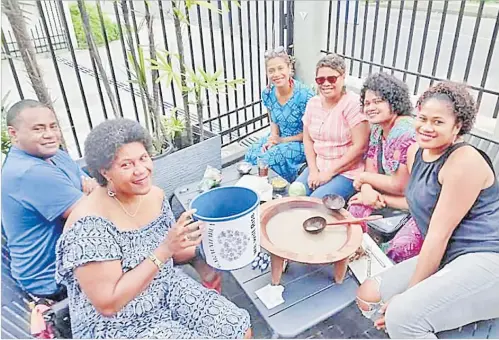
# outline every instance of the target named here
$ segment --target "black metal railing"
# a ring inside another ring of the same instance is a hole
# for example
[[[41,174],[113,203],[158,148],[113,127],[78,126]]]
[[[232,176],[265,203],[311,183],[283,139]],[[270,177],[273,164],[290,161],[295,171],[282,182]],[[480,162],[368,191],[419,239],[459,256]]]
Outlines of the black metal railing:
[[[67,48],[67,43],[66,36],[62,28],[61,22],[61,17],[57,8],[57,4],[53,1],[43,1],[38,8],[39,14],[46,19],[52,47],[55,50],[62,50]],[[41,18],[37,22],[29,26],[29,32],[36,53],[41,53],[50,52],[49,44]],[[13,35],[9,29],[5,33],[4,49],[9,51],[9,55],[15,57],[20,57],[19,47]],[[2,55],[2,59],[4,59],[5,55]],[[30,6],[29,11],[33,10]]]
[[[292,49],[293,1],[252,1],[228,2],[228,11],[221,1],[210,0],[223,14],[218,13],[203,6],[193,6],[190,11],[180,8],[191,24],[185,28],[184,55],[186,64],[193,69],[202,68],[210,72],[223,69],[222,76],[226,79],[244,78],[246,82],[233,89],[227,88],[221,93],[203,93],[204,111],[203,127],[208,130],[220,134],[224,146],[237,142],[249,135],[268,127],[268,117],[260,102],[260,93],[267,83],[263,56],[265,49],[282,45]],[[81,146],[89,131],[102,120],[113,117],[110,103],[104,91],[103,79],[88,51],[78,49],[77,43],[71,40],[69,17],[64,14],[67,4],[62,0],[49,1],[57,12],[58,24],[53,24],[52,15],[42,8],[43,1],[36,3],[40,13],[40,39],[46,46],[44,52],[49,52],[49,61],[44,57],[42,61],[45,80],[49,87],[67,144],[74,157],[82,156]],[[137,85],[133,83],[127,54],[129,49],[125,38],[123,13],[120,1],[85,2],[96,7],[103,39],[99,52],[118,105],[118,115],[144,122],[141,94]],[[148,1],[149,9],[154,18],[154,35],[157,49],[177,53],[177,43],[173,26],[171,1]],[[2,92],[6,93],[5,83],[9,83],[15,94],[8,97],[10,102],[29,96],[34,97],[30,83],[20,74],[24,71],[22,63],[9,58],[9,68],[12,81],[4,82]],[[133,39],[144,46],[149,44],[147,28],[140,25],[145,14],[145,1],[126,1],[133,29]],[[160,83],[161,114],[168,115],[173,108],[177,108],[177,114],[183,116],[181,90],[172,84]],[[2,54],[16,56],[14,43],[2,35]],[[116,22],[119,37],[117,41],[110,41],[105,22]],[[49,31],[53,25],[61,35],[60,40]],[[200,126],[196,115],[191,113],[192,124]],[[57,51],[60,41],[64,41],[66,51]]]
[[[322,52],[327,53],[334,52],[349,60],[349,75],[362,78],[373,72],[385,70],[395,74],[405,81],[415,95],[422,92],[436,81],[448,80],[465,82],[476,96],[481,115],[492,118],[497,118],[499,114],[499,79],[492,70],[499,63],[498,52],[494,52],[499,30],[499,14],[497,4],[485,0],[473,1],[442,1],[432,0],[424,1],[388,0],[384,1],[356,0],[329,1],[326,45]]]

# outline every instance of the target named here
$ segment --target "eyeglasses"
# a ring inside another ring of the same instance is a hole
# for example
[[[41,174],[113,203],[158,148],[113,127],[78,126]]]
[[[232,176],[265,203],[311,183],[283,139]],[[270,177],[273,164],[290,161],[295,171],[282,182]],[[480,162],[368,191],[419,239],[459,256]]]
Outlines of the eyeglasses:
[[[285,47],[281,46],[279,46],[274,49],[267,50],[264,54],[264,57],[267,58],[273,55],[279,55],[287,53]]]
[[[340,76],[328,76],[326,77],[316,77],[315,80],[318,85],[323,85],[327,79],[327,82],[331,84],[335,84]]]

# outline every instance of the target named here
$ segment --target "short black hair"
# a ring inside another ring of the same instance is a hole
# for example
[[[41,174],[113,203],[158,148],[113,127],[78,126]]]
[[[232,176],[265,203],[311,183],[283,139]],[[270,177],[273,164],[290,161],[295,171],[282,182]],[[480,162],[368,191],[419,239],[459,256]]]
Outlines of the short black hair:
[[[404,115],[408,116],[413,114],[413,105],[410,98],[408,86],[404,82],[393,76],[386,73],[380,72],[368,76],[364,82],[360,95],[361,106],[364,107],[365,93],[369,90],[374,92],[390,105],[391,111],[399,115]]]
[[[417,107],[420,108],[428,99],[436,99],[445,101],[452,105],[453,111],[457,122],[461,122],[462,126],[458,135],[463,135],[469,133],[473,128],[476,118],[478,110],[474,99],[464,84],[447,81],[432,86],[421,95],[417,102]]]
[[[14,126],[15,128],[18,121],[19,115],[25,110],[31,108],[50,108],[44,104],[37,100],[29,99],[24,99],[19,101],[10,107],[6,114],[6,122],[7,126]]]
[[[327,67],[338,72],[342,75],[345,74],[346,68],[346,64],[344,58],[336,54],[332,53],[326,55],[320,59],[316,65],[316,75],[318,71],[321,68]]]

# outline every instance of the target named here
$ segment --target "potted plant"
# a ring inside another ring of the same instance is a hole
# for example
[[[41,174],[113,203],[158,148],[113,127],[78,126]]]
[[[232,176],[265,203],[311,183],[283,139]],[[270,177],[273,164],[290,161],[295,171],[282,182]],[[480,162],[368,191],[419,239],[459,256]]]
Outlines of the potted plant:
[[[160,152],[153,157],[155,165],[155,183],[161,187],[169,194],[178,186],[202,179],[205,170],[208,165],[221,169],[221,137],[204,129],[203,118],[204,105],[202,98],[203,92],[222,93],[224,88],[233,88],[245,80],[240,79],[230,80],[220,79],[222,71],[210,73],[200,68],[193,70],[186,65],[184,57],[182,25],[190,24],[179,6],[180,2],[172,1],[174,27],[177,37],[177,44],[178,54],[156,48],[154,33],[152,25],[154,19],[149,10],[149,2],[144,0],[145,10],[145,20],[148,30],[148,46],[140,46],[136,41],[130,24],[127,0],[121,0],[121,5],[124,21],[124,29],[129,50],[128,56],[133,82],[140,88],[143,109],[146,114],[146,126],[154,132],[156,147]],[[183,108],[174,108],[168,112],[166,117],[160,114],[158,93],[160,81],[167,87],[173,83],[182,92]],[[185,11],[189,11],[194,6],[203,6],[221,13],[215,6],[203,1],[190,0],[185,3]],[[192,124],[190,105],[196,107],[198,124]],[[171,148],[166,152],[158,143],[166,141]],[[178,63],[179,67],[175,67],[172,62],[173,57]],[[145,57],[148,51],[149,58]]]
[[[166,63],[167,53],[159,53],[155,45],[155,36],[152,28],[154,17],[150,12],[148,1],[144,1],[145,9],[145,21],[148,31],[148,46],[138,44],[132,28],[127,0],[121,0],[121,9],[123,14],[125,39],[128,49],[129,70],[132,77],[132,82],[138,86],[141,96],[141,101],[145,119],[145,126],[153,135],[154,152],[153,159],[155,165],[154,178],[155,184],[161,187],[167,194],[171,194],[176,187],[202,178],[206,165],[221,168],[221,141],[219,136],[210,134],[208,139],[195,144],[186,135],[187,126],[191,126],[189,115],[178,115],[186,111],[175,108],[169,112],[166,117],[161,115],[159,107],[159,82],[166,78],[160,76],[157,60],[162,58]],[[170,63],[172,79],[180,80],[182,73],[175,71]],[[194,132],[200,133],[199,128],[194,126]]]

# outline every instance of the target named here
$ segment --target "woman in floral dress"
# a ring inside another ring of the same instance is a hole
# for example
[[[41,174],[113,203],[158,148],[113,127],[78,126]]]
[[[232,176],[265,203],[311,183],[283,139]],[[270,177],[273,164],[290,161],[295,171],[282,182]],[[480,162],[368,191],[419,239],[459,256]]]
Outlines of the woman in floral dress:
[[[371,131],[365,171],[356,176],[354,184],[359,193],[350,200],[349,211],[356,217],[365,217],[370,215],[374,210],[384,208],[407,209],[404,192],[409,179],[409,173],[407,167],[407,150],[415,141],[414,119],[411,117],[412,107],[407,86],[403,82],[392,76],[384,73],[376,73],[367,78],[361,91],[361,103],[365,114],[372,126]],[[398,263],[418,254],[422,243],[422,239],[414,219],[410,218],[399,231],[392,240],[382,246],[388,257]],[[367,231],[367,225],[363,223],[364,231]]]
[[[305,157],[303,143],[303,126],[302,119],[307,102],[313,95],[312,90],[300,82],[292,78],[292,67],[290,58],[283,47],[279,47],[265,53],[265,59],[267,74],[270,84],[262,93],[262,102],[269,112],[271,132],[262,138],[250,147],[245,157],[246,161],[256,165],[259,159],[265,160],[269,167],[289,182],[293,182],[297,177],[300,165],[305,162]]]

